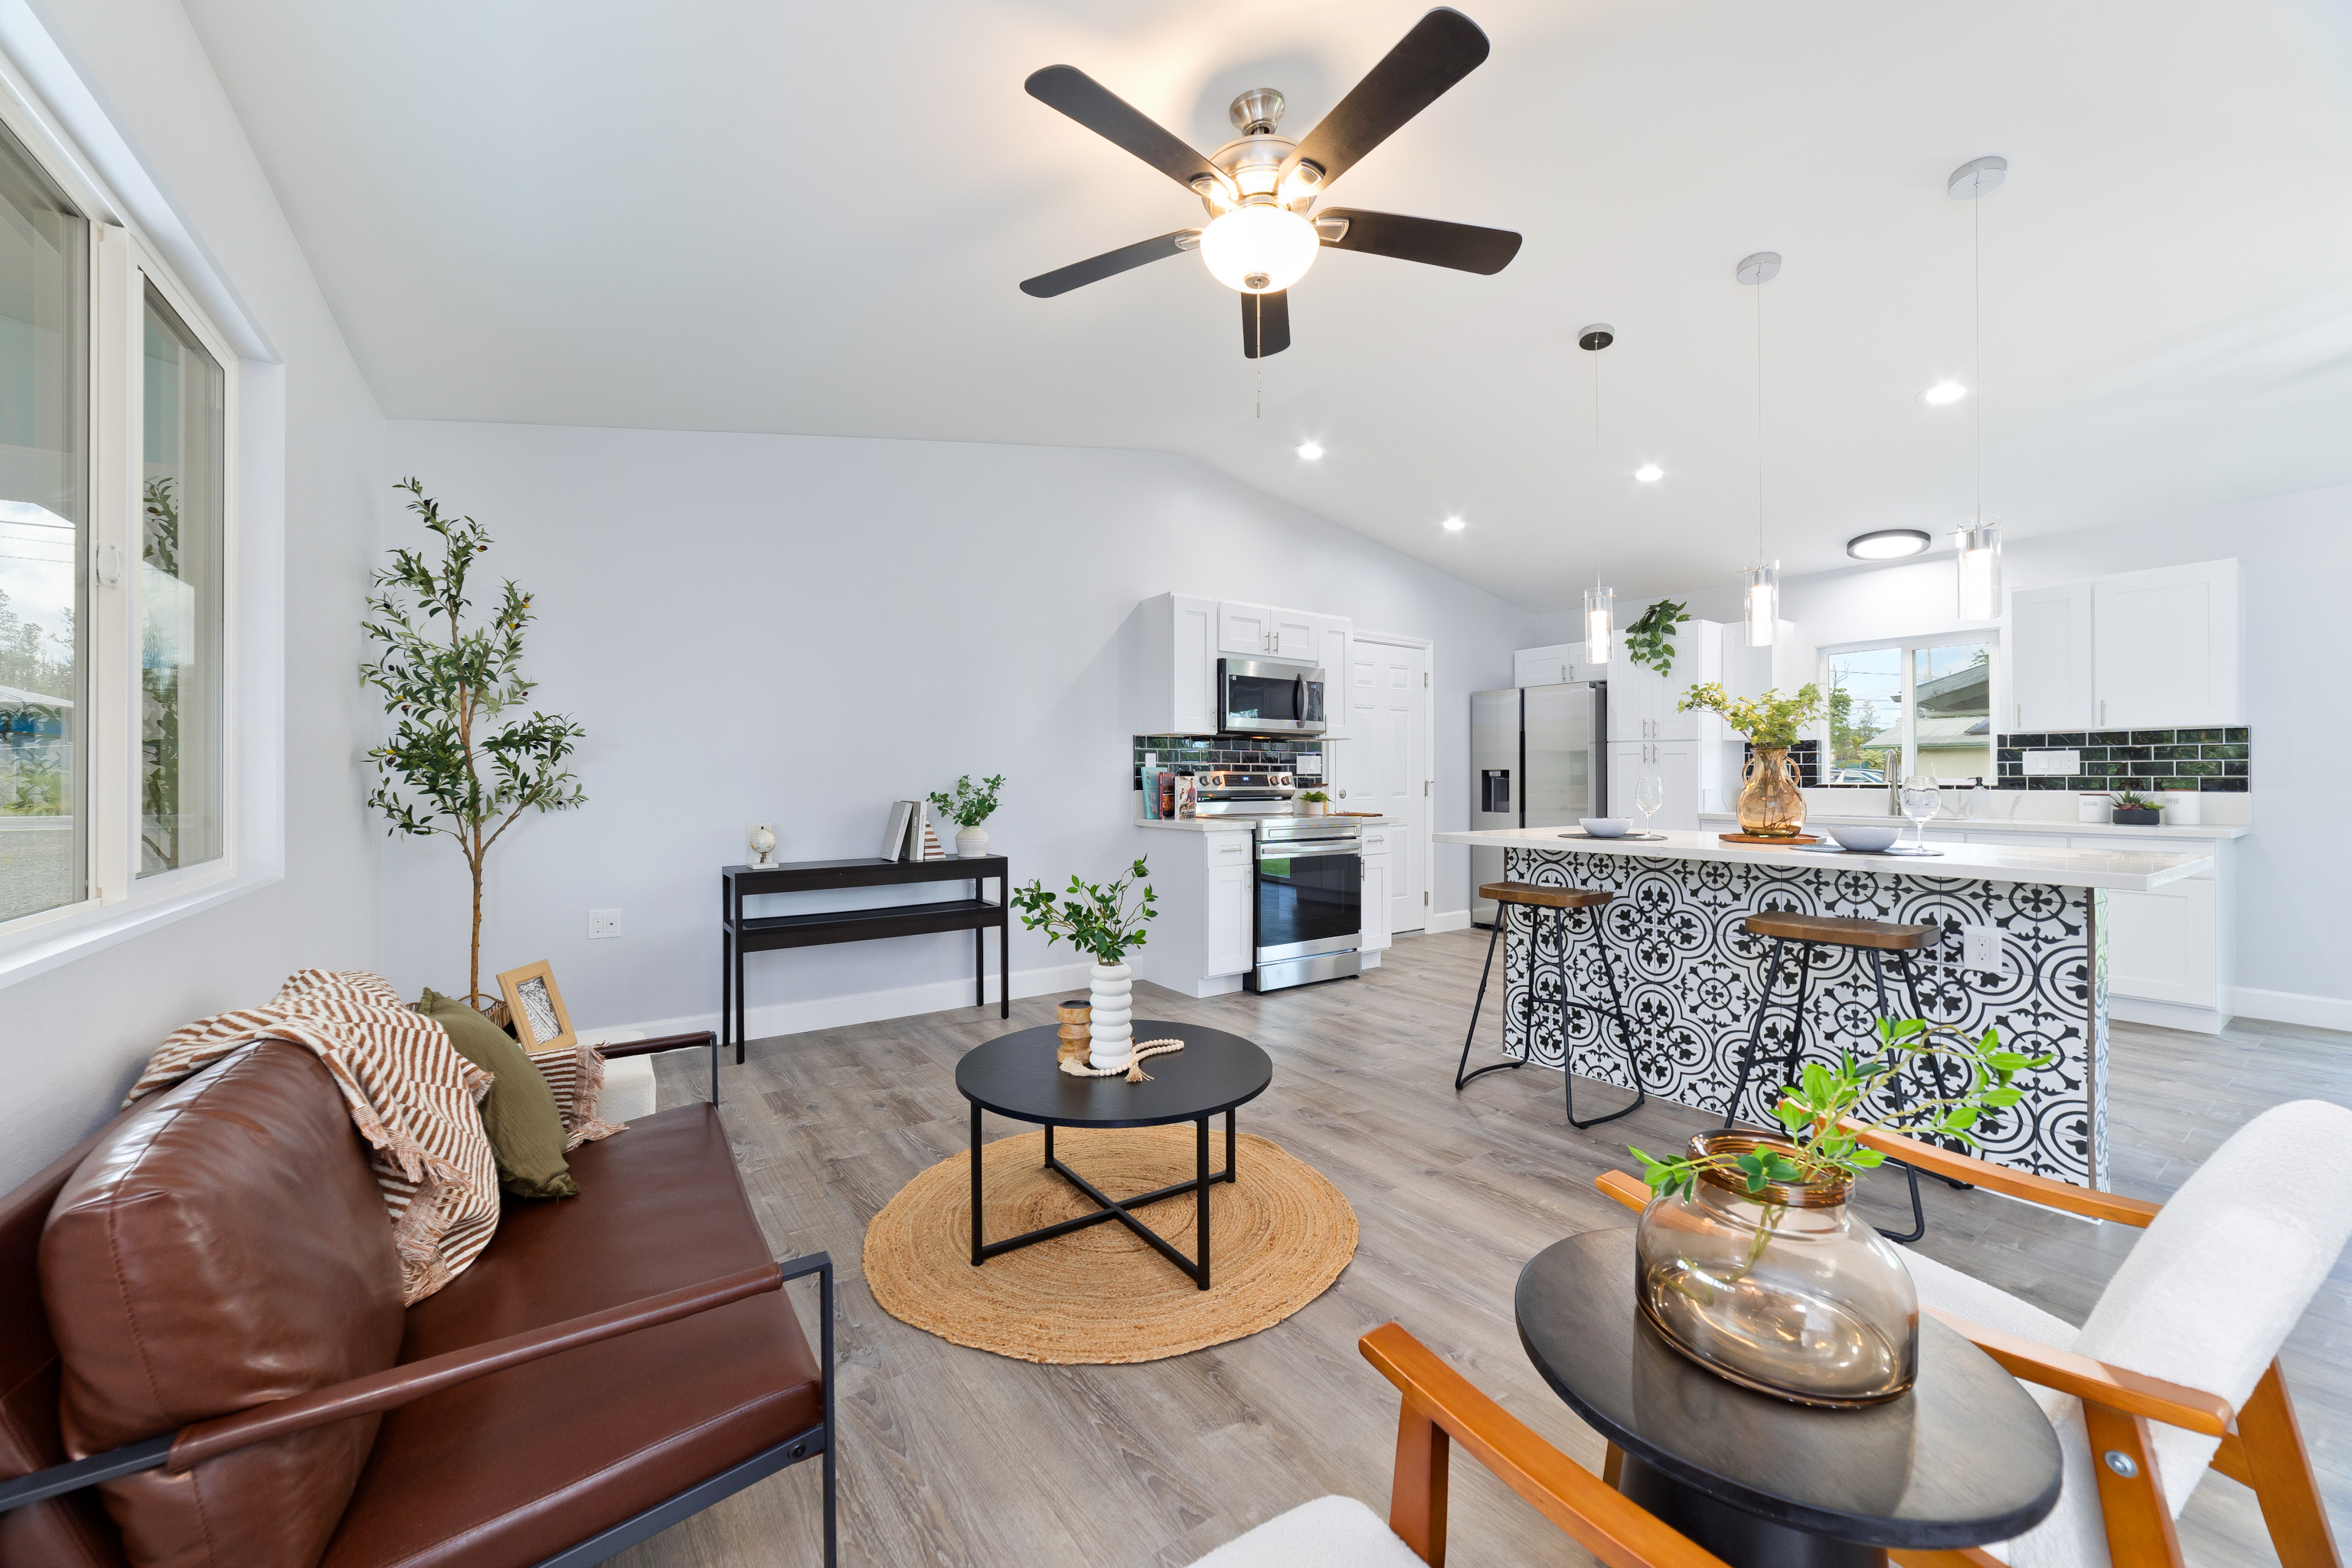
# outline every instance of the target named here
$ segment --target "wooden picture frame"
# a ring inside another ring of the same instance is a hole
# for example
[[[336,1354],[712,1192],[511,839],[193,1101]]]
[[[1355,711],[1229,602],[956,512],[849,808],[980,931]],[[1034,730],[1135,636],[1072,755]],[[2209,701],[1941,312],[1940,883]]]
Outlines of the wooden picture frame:
[[[536,1053],[574,1046],[577,1037],[547,960],[499,973],[497,977],[517,1039],[527,1053]],[[551,1026],[555,1033],[544,1033]]]

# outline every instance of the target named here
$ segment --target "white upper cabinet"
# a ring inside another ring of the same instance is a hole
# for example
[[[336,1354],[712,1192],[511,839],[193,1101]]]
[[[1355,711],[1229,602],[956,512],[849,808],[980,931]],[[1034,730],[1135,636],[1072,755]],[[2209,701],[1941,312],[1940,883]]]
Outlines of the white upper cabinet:
[[[1514,686],[1522,687],[1563,683],[1578,679],[1573,668],[1584,650],[1581,643],[1517,650],[1514,656]]]
[[[1620,646],[1617,658],[1605,668],[1608,689],[1608,736],[1612,744],[1662,741],[1714,741],[1721,738],[1720,723],[1712,714],[1678,712],[1678,706],[1694,685],[1724,679],[1725,627],[1719,623],[1694,620],[1680,625],[1671,639],[1676,652],[1665,675],[1633,661]]]
[[[2173,728],[2242,723],[2239,664],[2238,563],[2231,559],[2099,578],[2093,583],[2093,631],[2096,728]]]
[[[1275,611],[1269,606],[1223,601],[1218,605],[1216,651],[1223,656],[1273,656],[1275,645]]]
[[[1310,617],[1311,645],[1307,657],[1315,661],[1325,673],[1326,740],[1349,739],[1351,712],[1349,696],[1353,677],[1351,621],[1344,617],[1316,616]]]
[[[1222,658],[1286,658],[1318,664],[1326,672],[1327,739],[1345,738],[1353,622],[1346,617],[1168,593],[1142,602],[1138,610],[1141,627],[1144,709],[1136,720],[1138,733],[1192,735],[1218,733],[1217,660]]]
[[[2015,731],[2084,731],[2096,727],[2096,701],[2093,671],[2093,588],[2088,583],[2011,592],[2008,642],[2011,711],[1996,728]]]

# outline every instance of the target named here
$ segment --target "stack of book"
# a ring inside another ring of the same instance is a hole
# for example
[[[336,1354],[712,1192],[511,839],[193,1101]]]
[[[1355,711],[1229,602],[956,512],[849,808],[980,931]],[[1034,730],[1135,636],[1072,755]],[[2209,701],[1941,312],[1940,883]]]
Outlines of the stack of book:
[[[880,858],[887,861],[922,861],[946,858],[945,852],[928,819],[926,803],[919,800],[900,800],[893,804]]]

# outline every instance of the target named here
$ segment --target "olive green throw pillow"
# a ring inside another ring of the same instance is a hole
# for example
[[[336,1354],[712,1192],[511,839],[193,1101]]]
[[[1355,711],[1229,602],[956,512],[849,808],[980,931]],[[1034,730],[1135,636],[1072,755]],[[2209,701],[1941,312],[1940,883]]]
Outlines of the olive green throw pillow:
[[[565,1131],[556,1100],[546,1080],[518,1043],[473,1006],[427,989],[416,1011],[442,1024],[457,1053],[495,1079],[478,1108],[504,1191],[524,1198],[570,1197],[580,1194],[564,1158]]]

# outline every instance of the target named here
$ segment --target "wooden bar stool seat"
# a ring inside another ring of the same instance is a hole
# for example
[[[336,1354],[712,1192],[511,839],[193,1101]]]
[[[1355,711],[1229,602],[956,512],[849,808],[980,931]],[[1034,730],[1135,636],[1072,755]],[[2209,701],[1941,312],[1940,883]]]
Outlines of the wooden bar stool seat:
[[[1921,951],[1937,938],[1939,931],[1933,926],[1774,910],[1747,916],[1744,924],[1750,934],[1797,942],[1892,952]]]
[[[1513,908],[1526,909],[1529,944],[1530,1036],[1534,1026],[1535,947],[1542,910],[1552,910],[1558,942],[1556,971],[1563,1060],[1567,1120],[1573,1128],[1584,1129],[1619,1119],[1642,1106],[1646,1097],[1636,1054],[1633,1032],[1614,973],[1599,910],[1616,897],[1612,891],[1508,880],[1482,885],[1479,895],[1497,904],[1496,919],[1456,1075],[1456,1092],[1483,1073],[1524,1066],[1524,1058],[1510,1058],[1471,1071],[1466,1062],[1490,976],[1495,948]],[[1620,1110],[1597,1118],[1580,1120],[1574,1115],[1572,1064],[1569,1061],[1568,1013],[1573,1007],[1615,1022],[1625,1047],[1625,1060],[1636,1090],[1635,1100]],[[1590,928],[1612,998],[1606,1008],[1570,996],[1567,955],[1573,915],[1576,910],[1589,910]]]

